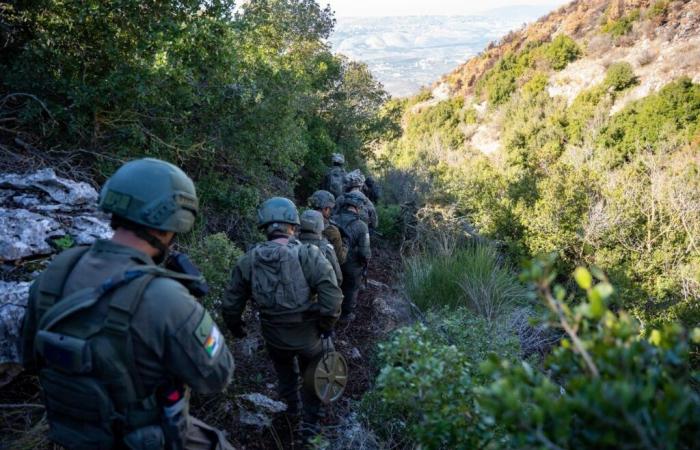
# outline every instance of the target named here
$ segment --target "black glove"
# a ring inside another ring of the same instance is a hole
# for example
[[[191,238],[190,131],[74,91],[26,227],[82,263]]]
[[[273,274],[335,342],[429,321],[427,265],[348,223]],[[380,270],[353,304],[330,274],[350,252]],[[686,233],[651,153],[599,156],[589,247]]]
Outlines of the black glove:
[[[171,251],[165,265],[166,269],[176,272],[197,277],[201,277],[202,275],[200,271],[189,258],[187,254],[173,251]],[[205,280],[202,277],[201,280],[195,281],[182,281],[183,284],[195,298],[201,298],[207,295],[209,291],[209,287]]]
[[[248,335],[242,322],[237,322],[239,323],[229,325],[229,329],[234,336],[234,337],[239,338],[244,338]]]

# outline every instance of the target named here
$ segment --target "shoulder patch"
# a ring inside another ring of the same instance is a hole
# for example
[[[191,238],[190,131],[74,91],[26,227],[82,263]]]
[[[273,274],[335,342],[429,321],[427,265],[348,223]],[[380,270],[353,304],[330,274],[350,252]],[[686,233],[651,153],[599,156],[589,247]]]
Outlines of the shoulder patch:
[[[222,346],[223,337],[221,333],[208,312],[205,311],[201,321],[194,332],[195,336],[209,356],[210,357],[214,357]]]

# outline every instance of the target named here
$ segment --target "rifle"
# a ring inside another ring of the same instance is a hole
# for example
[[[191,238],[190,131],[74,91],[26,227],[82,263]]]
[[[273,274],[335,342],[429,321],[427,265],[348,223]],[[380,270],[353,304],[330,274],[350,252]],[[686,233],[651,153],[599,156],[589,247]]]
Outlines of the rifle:
[[[171,251],[169,256],[165,264],[166,269],[192,276],[199,277],[199,279],[195,281],[182,282],[184,285],[195,298],[202,298],[209,293],[209,287],[208,285],[202,276],[201,271],[196,267],[187,254],[175,251]]]

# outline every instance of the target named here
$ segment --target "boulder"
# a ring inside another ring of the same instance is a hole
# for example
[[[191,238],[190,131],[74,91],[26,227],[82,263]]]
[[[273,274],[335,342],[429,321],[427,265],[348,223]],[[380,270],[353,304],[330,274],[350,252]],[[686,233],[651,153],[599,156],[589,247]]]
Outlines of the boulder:
[[[21,354],[20,347],[21,327],[25,312],[30,282],[6,282],[0,281],[0,387],[5,385],[21,372]]]
[[[21,371],[20,330],[25,312],[30,281],[36,274],[28,273],[18,276],[22,268],[21,260],[48,257],[62,248],[71,245],[87,245],[100,238],[109,238],[112,233],[107,217],[96,209],[98,197],[97,191],[89,184],[58,177],[53,169],[45,169],[29,174],[0,174],[0,262],[8,262],[2,265],[2,279],[12,278],[13,281],[0,281],[0,386],[6,384]]]

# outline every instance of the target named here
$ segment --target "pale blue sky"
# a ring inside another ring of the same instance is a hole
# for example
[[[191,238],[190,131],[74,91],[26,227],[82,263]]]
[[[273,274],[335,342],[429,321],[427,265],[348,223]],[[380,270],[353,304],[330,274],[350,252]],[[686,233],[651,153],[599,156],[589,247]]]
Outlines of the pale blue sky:
[[[329,3],[336,12],[336,17],[366,17],[389,16],[432,15],[470,15],[481,11],[516,5],[551,5],[555,7],[569,2],[569,0],[443,0],[320,0],[321,5]]]

